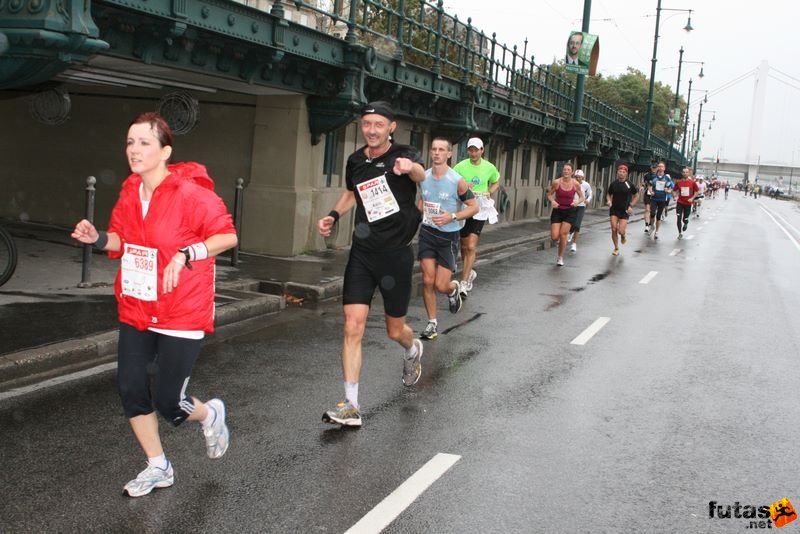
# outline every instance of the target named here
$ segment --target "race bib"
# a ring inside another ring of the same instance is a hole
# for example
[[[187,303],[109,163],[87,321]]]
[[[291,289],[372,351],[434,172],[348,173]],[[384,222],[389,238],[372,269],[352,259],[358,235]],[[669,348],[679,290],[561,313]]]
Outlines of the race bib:
[[[157,301],[157,249],[131,244],[125,244],[121,264],[122,294],[145,301]]]
[[[665,190],[665,188],[666,182],[658,181],[657,181],[655,185],[655,189],[660,192]]]
[[[687,186],[682,186],[680,189],[680,194],[682,197],[686,197],[690,196],[690,188]]]
[[[369,180],[368,180],[357,185],[358,192],[362,200],[368,221],[373,222],[387,217],[400,211],[399,206],[389,186],[385,174]]]
[[[441,212],[441,205],[438,203],[425,201],[423,204],[423,223],[432,226],[436,226],[432,219],[434,215],[439,215]]]

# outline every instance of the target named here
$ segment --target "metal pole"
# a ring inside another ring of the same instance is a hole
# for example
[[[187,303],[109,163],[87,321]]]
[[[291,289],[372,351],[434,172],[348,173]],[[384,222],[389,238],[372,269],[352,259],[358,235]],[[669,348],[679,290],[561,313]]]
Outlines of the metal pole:
[[[698,144],[700,140],[700,135],[702,130],[701,126],[702,110],[704,102],[701,102],[699,111],[698,116],[696,136],[695,145],[695,151],[694,156],[693,169],[696,175],[697,169],[697,162],[698,158],[699,150],[697,150]]]
[[[573,117],[575,122],[581,122],[582,120],[584,94],[585,92],[585,81],[586,75],[582,74],[578,74],[576,84],[575,96],[574,113]],[[591,8],[591,0],[584,0],[584,6],[582,26],[582,32],[588,33],[589,31]]]
[[[678,72],[673,109],[677,109],[678,105],[679,97],[680,84],[682,63],[682,59],[684,52],[682,45],[679,52],[679,61]],[[674,124],[671,129],[671,136],[670,145],[669,160],[672,160],[673,151],[674,147],[677,123],[680,119],[680,117],[674,117],[673,120]]]
[[[657,50],[659,34],[659,30],[661,6],[661,0],[658,0],[657,6],[657,10],[653,48],[653,56],[651,60],[651,71],[650,75],[648,97],[646,111],[644,132],[643,139],[643,148],[646,148],[649,143],[652,118],[652,114],[654,102],[654,90],[657,56]]]
[[[86,206],[85,217],[89,222],[94,223],[95,200],[96,190],[95,188],[96,180],[95,176],[89,176],[86,180],[87,185],[86,190]],[[91,275],[90,271],[91,265],[92,245],[86,244],[83,247],[82,270],[81,281],[78,285],[79,288],[85,288],[91,286]]]
[[[689,114],[689,110],[691,99],[692,80],[690,77],[689,83],[689,87],[687,99],[687,108],[685,114],[685,118],[683,135],[682,146],[681,152],[683,157],[686,158],[686,146],[688,126]]]
[[[236,229],[237,241],[237,245],[231,250],[231,266],[236,266],[238,262],[241,236],[241,225],[243,201],[243,189],[244,179],[240,177],[236,181],[236,186],[234,202],[234,225]]]

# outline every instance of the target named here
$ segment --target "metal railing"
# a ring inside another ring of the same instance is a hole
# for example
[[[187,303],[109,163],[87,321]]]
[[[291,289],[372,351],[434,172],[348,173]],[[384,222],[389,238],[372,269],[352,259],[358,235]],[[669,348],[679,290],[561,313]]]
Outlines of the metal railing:
[[[573,118],[575,85],[549,65],[537,64],[532,56],[527,58],[527,40],[523,52],[498,41],[494,32],[490,37],[473,25],[471,17],[465,22],[443,10],[443,0],[432,2],[424,0],[295,0],[286,3],[328,18],[335,25],[348,27],[345,40],[373,46],[379,54],[429,69],[434,73],[484,90],[508,99],[513,102],[565,120]],[[629,142],[633,146],[639,145],[644,126],[587,93],[584,97],[584,118],[590,123]],[[668,142],[652,137],[651,146],[657,152],[669,149]]]

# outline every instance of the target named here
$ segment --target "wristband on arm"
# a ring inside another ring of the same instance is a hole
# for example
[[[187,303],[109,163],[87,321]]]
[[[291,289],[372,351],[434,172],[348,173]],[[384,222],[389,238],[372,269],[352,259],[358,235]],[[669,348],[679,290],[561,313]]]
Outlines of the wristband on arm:
[[[98,231],[99,237],[92,245],[96,248],[100,250],[105,250],[105,248],[108,243],[109,238],[108,237],[108,233],[105,231]]]
[[[328,214],[327,216],[329,216],[333,218],[334,219],[334,223],[335,225],[338,221],[340,217],[340,213],[335,210],[331,210]]]

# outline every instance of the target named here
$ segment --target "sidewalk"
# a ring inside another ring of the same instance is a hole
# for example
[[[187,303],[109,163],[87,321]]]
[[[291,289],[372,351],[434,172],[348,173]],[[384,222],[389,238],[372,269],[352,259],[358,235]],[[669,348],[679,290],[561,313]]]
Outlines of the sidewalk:
[[[11,280],[0,291],[0,392],[59,374],[75,371],[114,360],[117,334],[116,304],[113,295],[113,281],[119,262],[108,260],[104,254],[93,254],[88,287],[80,287],[82,267],[82,249],[71,240],[68,229],[35,224],[3,223],[14,237],[20,254],[17,269]],[[217,261],[216,323],[218,331],[244,322],[255,323],[265,315],[278,313],[289,304],[311,305],[341,296],[343,275],[349,251],[344,248],[286,258],[240,253],[237,267],[230,266],[230,258],[220,257]],[[486,225],[478,245],[478,261],[486,261],[495,252],[517,246],[550,246],[548,219]],[[587,209],[583,225],[607,224],[607,209]],[[415,281],[419,282],[418,265],[415,265]]]

